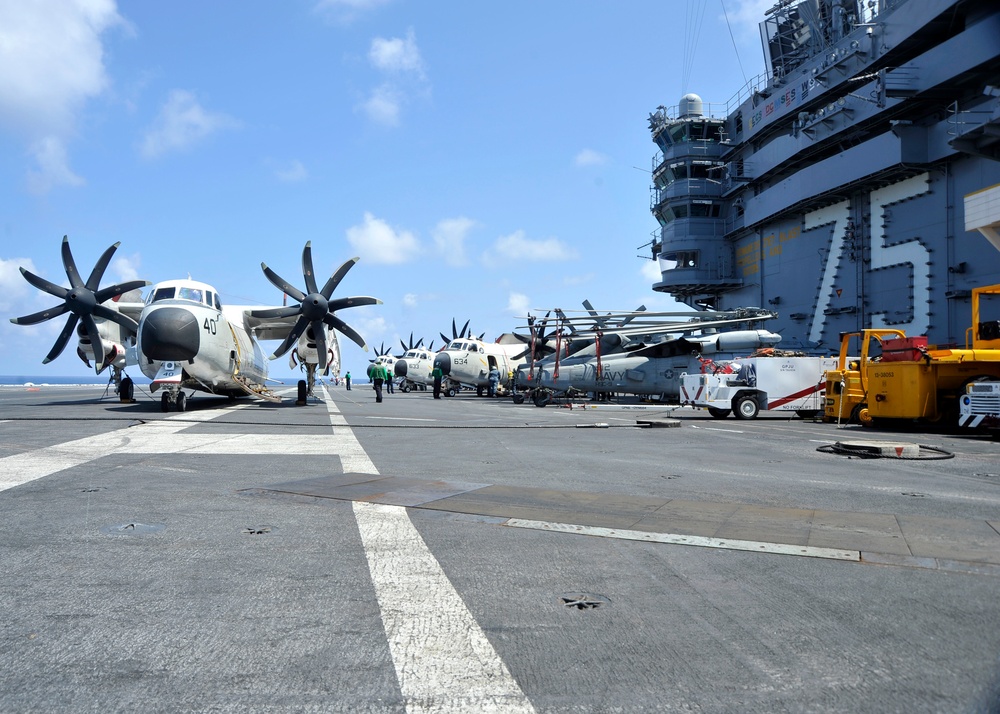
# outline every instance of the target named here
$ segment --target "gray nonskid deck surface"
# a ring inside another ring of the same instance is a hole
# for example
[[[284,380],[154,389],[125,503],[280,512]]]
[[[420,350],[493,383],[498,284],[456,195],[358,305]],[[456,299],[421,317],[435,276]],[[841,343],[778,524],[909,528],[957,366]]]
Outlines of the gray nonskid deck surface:
[[[436,401],[424,394],[390,395],[377,405],[368,389],[332,390],[305,407],[242,405],[196,396],[188,413],[163,414],[152,400],[129,405],[98,399],[102,390],[0,388],[0,482],[17,483],[0,491],[4,617],[0,709],[7,711],[207,711],[499,710],[542,711],[975,711],[996,704],[1000,566],[1000,444],[982,438],[865,432],[864,437],[933,444],[957,455],[946,461],[861,460],[816,452],[819,445],[860,437],[856,431],[766,415],[755,422],[717,421],[691,410],[641,410],[642,416],[679,418],[679,429],[638,429],[636,411],[538,408],[464,396]],[[421,648],[423,639],[447,644],[446,657]],[[747,553],[744,543],[791,548]],[[854,552],[854,560],[825,557],[826,550]]]

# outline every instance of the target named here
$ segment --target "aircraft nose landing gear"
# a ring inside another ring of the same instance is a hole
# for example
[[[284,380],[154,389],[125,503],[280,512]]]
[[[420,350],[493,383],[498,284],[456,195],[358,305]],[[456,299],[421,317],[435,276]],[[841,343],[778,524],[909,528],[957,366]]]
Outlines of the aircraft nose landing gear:
[[[186,411],[186,405],[187,399],[186,395],[182,390],[172,391],[167,390],[163,392],[161,399],[161,411],[168,412],[172,403],[178,412],[182,412]]]

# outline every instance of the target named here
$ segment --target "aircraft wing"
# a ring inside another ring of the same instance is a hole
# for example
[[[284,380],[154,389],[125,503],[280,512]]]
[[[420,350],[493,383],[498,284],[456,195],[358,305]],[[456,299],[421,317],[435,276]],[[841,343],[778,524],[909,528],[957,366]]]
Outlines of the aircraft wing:
[[[255,317],[250,313],[264,310],[279,309],[285,306],[227,306],[223,309],[227,312],[239,310],[243,320],[231,320],[237,324],[241,322],[249,329],[253,331],[259,340],[285,340],[300,317],[297,313],[286,317],[271,317],[265,318]]]

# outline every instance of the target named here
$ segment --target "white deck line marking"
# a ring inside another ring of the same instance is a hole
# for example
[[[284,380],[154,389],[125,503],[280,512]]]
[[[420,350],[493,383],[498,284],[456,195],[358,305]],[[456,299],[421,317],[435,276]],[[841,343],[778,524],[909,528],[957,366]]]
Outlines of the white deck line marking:
[[[200,438],[195,435],[190,436],[178,434],[193,422],[203,422],[222,415],[231,413],[234,407],[187,412],[126,428],[120,428],[107,432],[0,458],[0,492],[88,462],[113,453],[172,453],[184,450],[184,444]],[[201,438],[197,445],[204,446],[205,439]],[[228,439],[236,435],[229,434],[222,437]]]
[[[398,681],[409,712],[534,712],[534,708],[484,634],[410,520],[405,508],[354,501],[354,508]],[[379,474],[327,393],[326,401],[338,446],[354,442],[344,463],[345,471]]]
[[[512,527],[641,541],[768,553],[860,562],[860,551],[805,546],[677,534],[669,534],[568,524],[554,523],[521,519],[510,519],[503,524]]]

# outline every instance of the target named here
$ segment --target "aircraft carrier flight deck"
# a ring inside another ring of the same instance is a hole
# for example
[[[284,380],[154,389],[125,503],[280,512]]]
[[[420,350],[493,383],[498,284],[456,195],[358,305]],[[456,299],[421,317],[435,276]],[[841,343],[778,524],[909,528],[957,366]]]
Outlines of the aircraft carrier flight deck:
[[[147,711],[884,712],[997,711],[1000,688],[1000,442],[978,435],[869,430],[763,412],[757,420],[714,419],[700,410],[634,403],[585,408],[537,407],[466,395],[435,400],[427,393],[392,394],[376,405],[371,388],[320,385],[304,407],[288,389],[281,405],[195,396],[183,412],[167,412],[137,385],[135,403],[123,404],[101,387],[0,386],[0,503],[3,618],[0,711]],[[922,446],[919,458],[867,458],[828,447],[872,441]]]

